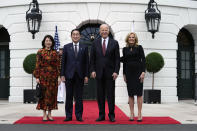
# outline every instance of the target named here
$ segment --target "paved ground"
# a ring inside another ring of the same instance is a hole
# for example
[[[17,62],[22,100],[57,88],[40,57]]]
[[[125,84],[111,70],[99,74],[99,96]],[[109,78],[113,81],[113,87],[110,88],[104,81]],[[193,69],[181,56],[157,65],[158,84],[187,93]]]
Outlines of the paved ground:
[[[152,104],[143,104],[143,116],[169,116],[179,121],[183,124],[197,124],[197,105],[194,104],[194,101],[190,100],[186,100],[188,101],[180,101],[177,103],[172,103]],[[24,116],[42,116],[42,111],[39,111],[34,108],[36,108],[36,104],[32,104],[14,103],[8,103],[8,101],[0,101],[0,124],[11,124]],[[59,109],[54,111],[53,112],[53,116],[64,116],[65,113],[64,108],[64,104],[60,104],[58,105]],[[128,104],[118,104],[118,105],[125,113],[125,114],[129,116],[129,108]],[[6,129],[6,125],[0,125],[0,130],[1,131],[1,127],[5,127]],[[9,126],[10,128],[12,127],[14,128],[18,126]],[[135,114],[137,115],[137,110],[135,110],[136,112]],[[137,109],[136,105],[135,104],[135,109]],[[179,128],[179,127],[180,126],[176,127]],[[190,127],[193,128],[193,126]],[[197,128],[195,125],[196,129],[197,129]],[[131,126],[134,127],[136,126]]]
[[[196,131],[197,127],[197,125],[192,124],[174,125],[9,125],[11,124],[4,125],[0,124],[0,131]]]
[[[153,104],[143,104],[143,116],[168,116],[177,120],[183,124],[197,124],[197,105],[193,103],[195,102],[192,100],[189,100],[185,101],[180,101],[177,103],[171,103]],[[129,117],[129,106],[127,105],[119,105],[119,106]],[[135,110],[135,114],[137,115],[137,110]],[[135,104],[135,109],[137,109],[137,107]]]

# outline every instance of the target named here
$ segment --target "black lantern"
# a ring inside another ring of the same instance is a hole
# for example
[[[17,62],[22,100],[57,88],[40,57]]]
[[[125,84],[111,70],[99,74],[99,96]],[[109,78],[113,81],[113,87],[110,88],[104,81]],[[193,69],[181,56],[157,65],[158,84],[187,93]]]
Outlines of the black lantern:
[[[150,0],[148,4],[148,7],[145,11],[145,18],[147,26],[147,30],[152,33],[152,37],[154,40],[154,34],[159,31],[159,27],[161,18],[161,13],[157,6],[157,4],[154,0]]]
[[[37,0],[31,0],[33,1],[29,4],[29,8],[27,12],[26,13],[26,18],[28,30],[28,32],[31,32],[33,36],[32,35],[33,40],[35,37],[35,33],[39,32],[39,30],[41,22],[42,16],[42,12],[39,8],[39,4],[38,4]]]

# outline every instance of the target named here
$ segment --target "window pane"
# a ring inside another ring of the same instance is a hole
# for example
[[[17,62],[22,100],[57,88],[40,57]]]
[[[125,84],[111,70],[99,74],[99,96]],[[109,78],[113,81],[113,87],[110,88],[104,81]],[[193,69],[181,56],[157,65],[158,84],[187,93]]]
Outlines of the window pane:
[[[90,34],[91,32],[90,28],[88,28],[90,27],[86,28],[87,33]]]
[[[181,70],[181,78],[184,79],[185,79],[185,70]]]
[[[0,52],[0,60],[4,60],[5,58],[5,52],[6,51],[2,50]]]
[[[186,61],[186,69],[190,69],[190,62],[188,61]]]
[[[157,18],[155,21],[155,28],[154,26],[155,30],[157,30],[158,20]]]
[[[29,20],[28,25],[29,23],[29,30],[32,30],[33,28],[33,23],[32,19],[27,19]]]
[[[181,64],[181,69],[184,70],[185,68],[185,61],[182,61]]]
[[[5,68],[5,61],[1,61],[1,67],[0,65],[1,70],[4,70]]]
[[[0,64],[0,78],[4,78],[5,74],[5,61],[2,61],[1,59]]]
[[[5,70],[1,70],[3,71],[0,71],[0,78],[5,78]]]
[[[181,51],[181,60],[185,60],[185,51]]]
[[[5,76],[5,52],[6,51],[2,50],[0,52],[0,78],[4,78]]]
[[[190,58],[190,52],[186,52],[186,60],[189,60]]]
[[[190,70],[186,70],[186,79],[190,79]]]

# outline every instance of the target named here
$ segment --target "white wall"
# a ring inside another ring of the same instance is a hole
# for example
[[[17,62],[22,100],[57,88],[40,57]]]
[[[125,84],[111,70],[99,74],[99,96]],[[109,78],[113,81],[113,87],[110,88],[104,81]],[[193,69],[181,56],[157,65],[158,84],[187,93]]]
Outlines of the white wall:
[[[10,3],[6,1],[0,4],[0,24],[7,28],[11,38],[10,47],[10,55],[11,59],[10,64],[10,93],[9,102],[23,102],[23,89],[31,89],[31,75],[27,74],[23,71],[22,64],[25,56],[31,53],[36,53],[37,49],[41,47],[41,41],[46,34],[54,35],[56,24],[58,27],[58,31],[61,45],[63,45],[71,41],[70,36],[70,31],[84,22],[87,22],[87,20],[96,21],[98,20],[103,21],[110,25],[115,37],[115,39],[119,41],[121,55],[122,53],[122,49],[125,45],[124,40],[126,36],[134,27],[134,31],[138,34],[139,42],[144,48],[146,55],[151,52],[155,51],[161,53],[163,56],[165,61],[165,65],[163,69],[155,75],[155,89],[162,89],[162,102],[178,102],[177,93],[177,78],[176,80],[177,73],[176,69],[177,65],[176,60],[176,52],[178,47],[176,41],[177,35],[180,29],[188,24],[197,25],[197,16],[195,15],[197,12],[197,2],[187,2],[187,5],[182,2],[187,0],[175,1],[170,1],[168,0],[164,1],[158,0],[159,8],[162,14],[161,23],[159,32],[155,34],[155,39],[152,39],[151,34],[147,32],[144,16],[144,12],[147,7],[148,0],[117,0],[112,2],[110,1],[103,1],[97,2],[95,1],[87,2],[72,0],[64,1],[66,0],[46,0],[38,1],[41,3],[40,8],[43,12],[42,17],[43,15],[40,32],[35,35],[35,39],[32,41],[32,35],[27,32],[25,17],[25,13],[28,8],[29,1],[21,0],[19,5],[15,2]],[[122,65],[121,67],[120,74],[116,82],[116,102],[127,103],[127,95],[126,86],[123,80],[122,73]],[[152,78],[151,74],[147,73],[144,84],[144,88],[147,89],[151,88],[151,84]],[[193,30],[192,34],[197,35],[197,30]],[[8,7],[9,4],[14,6]],[[188,8],[189,6],[193,8]]]

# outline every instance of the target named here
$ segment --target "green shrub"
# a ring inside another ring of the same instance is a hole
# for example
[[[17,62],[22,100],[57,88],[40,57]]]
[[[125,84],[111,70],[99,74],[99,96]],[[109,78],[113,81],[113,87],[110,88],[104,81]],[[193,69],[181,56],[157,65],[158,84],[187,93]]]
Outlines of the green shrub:
[[[152,78],[152,89],[154,89],[154,73],[156,73],[162,69],[164,65],[164,60],[161,54],[160,54],[156,52],[153,52],[149,54],[146,56],[146,70],[151,73],[153,73]]]
[[[28,54],[30,55],[26,56],[23,62],[23,67],[26,73],[31,74],[32,74],[35,68],[36,62],[36,54],[34,53],[32,54]]]
[[[160,54],[156,52],[153,52],[149,54],[146,56],[146,68],[148,72],[150,72],[155,73],[159,71],[163,68],[164,64],[164,60],[161,54]]]
[[[23,68],[26,73],[31,74],[32,74],[32,91],[33,89],[33,72],[35,68],[36,64],[36,54],[34,53],[27,55],[24,60],[23,63]]]

